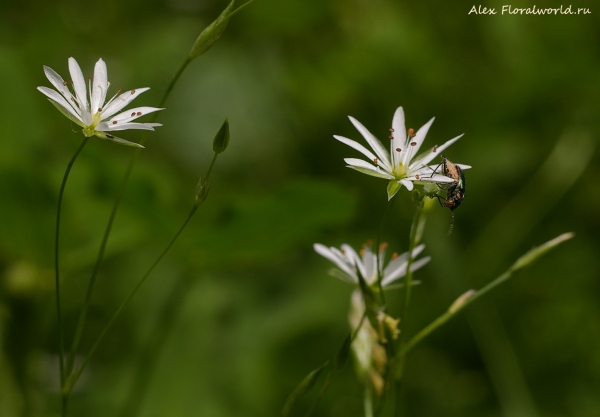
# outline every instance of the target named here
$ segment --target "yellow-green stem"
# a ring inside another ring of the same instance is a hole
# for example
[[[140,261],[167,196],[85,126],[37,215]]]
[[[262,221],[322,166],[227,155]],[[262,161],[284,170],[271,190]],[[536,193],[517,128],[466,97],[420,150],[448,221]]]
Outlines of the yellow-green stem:
[[[55,237],[55,287],[56,297],[57,319],[57,324],[59,340],[59,355],[60,377],[61,384],[64,383],[65,376],[64,349],[64,337],[62,325],[62,317],[60,297],[60,284],[59,261],[59,243],[61,211],[64,192],[69,175],[73,165],[76,159],[86,144],[89,138],[85,137],[70,160],[65,171],[60,187],[58,199],[56,224]],[[66,402],[63,398],[63,416],[66,411]]]
[[[411,227],[409,239],[408,259],[404,287],[404,300],[401,310],[401,331],[398,339],[397,348],[393,348],[396,352],[401,352],[405,342],[404,338],[407,331],[407,319],[410,302],[413,274],[411,270],[413,262],[413,252],[418,243],[419,237],[422,230],[422,224],[424,213],[423,201],[418,201],[416,210]],[[396,396],[392,403],[394,415],[401,410],[402,390],[403,385],[402,381],[405,363],[405,357],[397,353],[390,360],[389,368],[390,376],[388,380],[391,385],[390,392],[395,392]]]
[[[408,320],[407,319],[411,295],[413,273],[411,269],[414,260],[413,256],[413,252],[418,243],[417,238],[420,225],[424,214],[423,205],[421,204],[417,204],[417,208],[413,220],[410,233],[408,254],[407,269],[404,286],[405,295],[400,317],[401,321],[401,332],[399,336],[398,346],[400,346],[400,351],[402,351],[402,347],[404,344],[404,338],[406,333]],[[399,360],[397,378],[401,379],[404,366],[404,357],[396,355],[397,360]]]
[[[379,296],[383,305],[386,303],[385,298],[384,292],[382,287],[381,282],[383,278],[382,267],[383,260],[381,257],[380,246],[382,242],[383,232],[386,220],[388,215],[391,210],[394,200],[393,196],[388,202],[384,213],[382,217],[380,226],[379,231],[377,236],[376,245],[374,249],[376,252],[376,266],[379,292]]]

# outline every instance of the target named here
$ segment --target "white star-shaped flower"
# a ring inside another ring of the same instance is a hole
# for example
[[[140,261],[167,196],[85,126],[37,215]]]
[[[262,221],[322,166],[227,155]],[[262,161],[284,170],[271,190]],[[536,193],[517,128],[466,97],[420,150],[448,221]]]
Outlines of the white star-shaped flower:
[[[419,156],[415,157],[421,146],[429,129],[435,118],[431,119],[414,134],[411,128],[407,133],[405,126],[405,118],[403,108],[399,107],[394,114],[390,138],[390,152],[388,152],[379,140],[357,120],[349,115],[349,119],[365,139],[372,149],[373,153],[358,142],[342,136],[334,135],[335,139],[357,150],[368,158],[369,162],[360,159],[350,158],[345,159],[348,167],[369,175],[390,180],[388,187],[388,199],[392,198],[398,191],[401,185],[405,186],[409,191],[413,189],[413,182],[452,183],[453,179],[437,173],[438,165],[426,165],[430,162],[444,150],[463,136],[462,134],[446,142],[440,146],[435,146]],[[467,165],[457,164],[462,170],[472,168]]]
[[[49,67],[44,66],[44,73],[56,90],[42,86],[36,88],[44,94],[57,109],[70,120],[83,128],[83,134],[88,137],[95,136],[124,145],[144,148],[143,146],[114,136],[111,132],[130,129],[151,130],[162,124],[156,123],[137,123],[131,122],[144,115],[164,109],[149,107],[141,107],[133,108],[118,114],[121,110],[149,88],[141,88],[130,90],[119,95],[120,89],[109,101],[105,103],[108,88],[110,84],[108,81],[106,63],[100,58],[95,65],[94,78],[89,80],[89,93],[82,72],[75,58],[69,58],[68,63],[72,82],[65,82],[61,76]],[[68,86],[72,84],[73,94]]]
[[[378,278],[377,269],[377,255],[371,251],[371,245],[364,245],[359,255],[349,244],[343,244],[340,249],[333,247],[329,248],[321,244],[317,243],[313,246],[315,251],[335,264],[339,269],[333,269],[330,273],[337,278],[345,282],[354,286],[359,286],[359,275],[363,277],[366,283],[371,286],[377,283]],[[381,245],[379,252],[380,259],[379,266],[380,273],[382,274],[381,287],[394,288],[393,283],[406,275],[408,262],[408,251],[400,255],[394,254],[384,268],[385,248],[386,245]],[[420,268],[430,261],[431,257],[425,257],[414,261],[411,265],[411,272]],[[412,255],[414,260],[423,250],[426,246],[422,244],[414,248]]]

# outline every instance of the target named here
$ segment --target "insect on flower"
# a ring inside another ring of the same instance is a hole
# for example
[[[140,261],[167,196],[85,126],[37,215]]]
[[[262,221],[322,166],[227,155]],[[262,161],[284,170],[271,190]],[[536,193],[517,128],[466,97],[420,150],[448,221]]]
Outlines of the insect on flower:
[[[446,190],[446,196],[444,197],[437,194],[435,195],[440,203],[441,206],[450,208],[452,212],[452,217],[450,229],[448,234],[451,234],[454,220],[454,211],[462,202],[465,196],[466,184],[464,173],[460,166],[453,163],[449,159],[442,155],[442,162],[434,171],[441,167],[441,171],[443,175],[453,180],[454,182],[438,184],[438,188]]]
[[[449,207],[452,211],[458,207],[464,198],[466,186],[465,177],[462,169],[447,158],[442,155],[442,162],[440,165],[444,176],[451,178],[454,182],[446,184],[446,183],[440,186],[446,188],[446,196],[443,203],[441,201],[443,197],[436,195],[442,207]]]

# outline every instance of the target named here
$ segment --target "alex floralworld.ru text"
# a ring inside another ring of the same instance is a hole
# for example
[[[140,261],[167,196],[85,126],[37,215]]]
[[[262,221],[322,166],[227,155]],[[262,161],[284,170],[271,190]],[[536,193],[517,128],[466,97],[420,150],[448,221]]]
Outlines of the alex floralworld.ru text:
[[[590,8],[580,8],[574,9],[570,4],[567,8],[561,5],[559,8],[539,8],[535,5],[527,8],[515,8],[510,5],[503,5],[501,9],[501,14],[536,14],[541,15],[574,14],[591,14]],[[494,8],[489,8],[478,5],[479,6],[473,5],[468,14],[472,14],[493,15],[497,14],[497,10]]]

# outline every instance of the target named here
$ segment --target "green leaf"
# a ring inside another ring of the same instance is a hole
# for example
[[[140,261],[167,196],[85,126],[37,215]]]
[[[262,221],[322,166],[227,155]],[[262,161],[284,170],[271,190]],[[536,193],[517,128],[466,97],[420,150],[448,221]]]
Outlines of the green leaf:
[[[352,341],[352,336],[353,335],[349,334],[344,341],[342,345],[336,353],[333,364],[334,370],[337,371],[341,370],[345,366],[348,361],[350,349]]]
[[[318,368],[309,373],[296,387],[290,395],[287,400],[281,412],[282,416],[287,416],[291,410],[293,405],[298,398],[308,392],[315,384],[325,368],[329,365],[329,360],[322,365]]]

